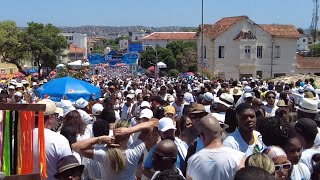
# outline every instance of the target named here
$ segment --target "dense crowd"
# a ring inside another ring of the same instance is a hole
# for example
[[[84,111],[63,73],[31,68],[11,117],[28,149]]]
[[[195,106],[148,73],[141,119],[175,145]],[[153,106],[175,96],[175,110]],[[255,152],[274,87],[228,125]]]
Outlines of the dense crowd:
[[[45,137],[48,180],[59,179],[73,179],[132,180],[136,179],[169,180],[183,179],[204,180],[227,180],[231,179],[242,180],[270,179],[285,180],[289,179],[296,180],[320,179],[320,137],[319,90],[313,79],[300,79],[295,82],[276,82],[250,78],[238,80],[216,80],[212,81],[202,77],[174,78],[164,77],[156,79],[143,77],[131,77],[117,71],[118,76],[100,76],[90,82],[102,90],[103,98],[86,100],[81,98],[74,102],[64,98],[60,103],[38,97],[36,89],[43,85],[46,81],[29,82],[25,80],[18,81],[12,80],[3,84],[0,94],[0,101],[7,103],[35,103],[46,104],[45,119]]]

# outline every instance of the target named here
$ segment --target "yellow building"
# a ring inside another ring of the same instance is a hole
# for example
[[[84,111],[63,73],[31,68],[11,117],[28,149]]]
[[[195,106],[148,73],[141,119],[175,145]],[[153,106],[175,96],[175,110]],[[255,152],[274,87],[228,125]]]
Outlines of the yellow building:
[[[17,69],[16,65],[10,63],[4,62],[4,61],[0,59],[0,74],[12,74],[18,71],[18,67]]]

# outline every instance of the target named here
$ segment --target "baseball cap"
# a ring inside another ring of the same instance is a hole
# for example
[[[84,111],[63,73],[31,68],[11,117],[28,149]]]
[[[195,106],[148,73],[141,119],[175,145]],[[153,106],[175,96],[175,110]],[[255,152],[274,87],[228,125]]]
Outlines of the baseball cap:
[[[92,108],[92,114],[95,115],[101,115],[101,114],[103,110],[103,105],[99,103],[97,103],[93,105]]]
[[[173,123],[173,120],[172,119],[167,117],[164,117],[160,119],[158,123],[158,129],[162,132],[164,132],[168,130],[172,129],[176,130],[176,128]]]
[[[34,86],[38,85],[37,82],[33,82],[32,85]]]
[[[251,97],[252,98],[253,97],[251,93],[247,92],[245,93],[244,94],[244,98],[250,98]]]
[[[140,106],[140,107],[144,107],[151,108],[151,106],[149,102],[147,101],[142,101],[141,105]]]
[[[86,99],[81,98],[79,99],[75,102],[75,106],[79,108],[84,108],[88,105],[88,101],[84,100]]]
[[[69,112],[77,109],[73,106],[71,101],[69,100],[61,100],[61,104],[60,105],[63,110],[63,116],[64,116]]]
[[[302,118],[298,120],[295,125],[295,131],[302,135],[303,137],[313,139],[315,138],[318,132],[317,125],[315,121],[311,119],[307,118]]]
[[[62,114],[63,110],[63,109],[56,107],[55,103],[52,100],[48,99],[42,99],[36,104],[44,104],[46,105],[46,109],[45,110],[44,115],[48,115],[55,114],[55,113]]]
[[[204,94],[204,99],[207,101],[213,101],[214,99],[214,97],[212,93],[211,92],[207,92],[205,93]]]
[[[140,113],[140,117],[138,118],[144,118],[151,119],[153,117],[153,113],[152,110],[148,109],[143,109]]]
[[[7,88],[9,89],[13,89],[14,91],[15,87],[12,85],[11,85]]]
[[[22,97],[22,93],[18,91],[16,92],[15,92],[14,96]]]
[[[129,94],[125,97],[128,98],[133,99],[134,97],[134,95],[133,94]]]
[[[164,107],[164,114],[166,114],[170,113],[175,115],[176,114],[176,110],[175,109],[172,105],[167,105],[169,106]]]

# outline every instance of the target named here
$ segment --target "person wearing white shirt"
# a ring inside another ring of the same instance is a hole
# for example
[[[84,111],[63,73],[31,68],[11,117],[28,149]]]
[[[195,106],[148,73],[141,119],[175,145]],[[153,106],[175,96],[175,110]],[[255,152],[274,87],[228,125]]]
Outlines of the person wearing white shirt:
[[[266,117],[271,117],[275,116],[275,113],[276,111],[279,107],[276,106],[276,102],[275,97],[276,99],[276,93],[273,91],[268,91],[266,94],[266,99],[267,103],[263,108],[265,111]]]
[[[239,151],[233,149],[229,147],[225,147],[221,141],[222,131],[221,125],[212,115],[208,115],[202,118],[201,118],[197,125],[196,125],[200,132],[200,136],[203,142],[205,147],[197,153],[190,157],[188,161],[187,172],[187,180],[207,180],[211,179],[218,180],[233,180],[234,176],[238,170],[242,168],[244,164],[246,158],[245,154]]]

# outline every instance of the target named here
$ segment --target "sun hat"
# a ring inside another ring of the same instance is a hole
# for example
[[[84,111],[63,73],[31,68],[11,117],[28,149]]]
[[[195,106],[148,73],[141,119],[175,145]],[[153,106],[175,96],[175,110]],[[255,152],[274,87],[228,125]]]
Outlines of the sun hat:
[[[64,116],[69,112],[77,109],[73,106],[71,101],[69,100],[61,100],[60,105],[60,106],[63,110],[63,116]]]
[[[46,109],[45,110],[44,115],[51,115],[57,113],[57,114],[61,114],[63,113],[63,109],[56,107],[55,103],[52,100],[48,99],[42,99],[36,103],[39,104],[44,104],[46,105]]]
[[[22,97],[22,93],[18,91],[14,93],[14,96]]]
[[[153,117],[153,113],[152,110],[148,109],[143,109],[140,113],[140,117],[138,118],[144,118],[151,119]]]
[[[287,107],[287,106],[284,100],[282,99],[280,99],[277,104],[278,107]]]
[[[307,118],[302,118],[298,120],[295,125],[295,131],[303,136],[303,137],[308,138],[315,138],[318,133],[317,125],[315,121],[311,119]]]
[[[125,97],[128,98],[133,99],[134,97],[134,95],[133,94],[129,94]]]
[[[296,107],[296,109],[307,113],[312,113],[316,114],[319,113],[320,110],[318,108],[318,101],[308,98],[302,98],[301,102],[300,102],[298,107]]]
[[[158,129],[162,132],[164,132],[168,130],[172,129],[176,130],[176,128],[173,123],[173,120],[172,119],[167,117],[164,117],[160,119],[158,123]]]
[[[247,92],[245,93],[244,94],[244,98],[252,98],[253,96],[251,93]]]
[[[239,96],[243,94],[243,92],[239,87],[235,87],[231,89],[230,90],[230,94],[232,95]]]
[[[317,99],[312,92],[307,91],[307,92],[304,93],[304,97],[307,98],[308,98],[312,99],[317,100]]]
[[[207,101],[213,101],[214,100],[214,96],[211,92],[208,92],[204,93],[204,99]]]
[[[59,159],[57,163],[57,173],[55,174],[54,175],[55,178],[59,179],[59,175],[65,171],[75,168],[80,168],[82,172],[84,168],[84,165],[81,165],[78,161],[74,155],[67,155],[69,156],[65,156]]]
[[[190,113],[193,114],[203,113],[207,113],[203,104],[195,103],[197,104],[194,104]]]
[[[151,108],[151,106],[149,102],[147,101],[142,101],[141,105],[140,106],[140,107],[144,107]]]
[[[24,86],[23,85],[22,83],[17,83],[16,86],[16,88],[20,88]]]
[[[84,108],[88,105],[88,101],[84,100],[86,99],[81,98],[79,99],[75,102],[75,106],[82,109],[83,108]]]
[[[95,115],[101,115],[101,114],[103,110],[104,109],[102,104],[98,103],[97,103],[93,105],[92,108],[92,114]]]
[[[165,106],[164,109],[164,115],[169,114],[169,113],[175,115],[176,114],[176,110],[175,109],[172,105],[167,105],[169,106]]]
[[[220,97],[215,98],[215,102],[222,104],[228,107],[231,107],[233,105],[234,101],[234,100],[233,96],[227,93],[222,93],[220,96]]]
[[[12,85],[11,85],[7,88],[9,89],[13,89],[14,91],[15,87]]]

